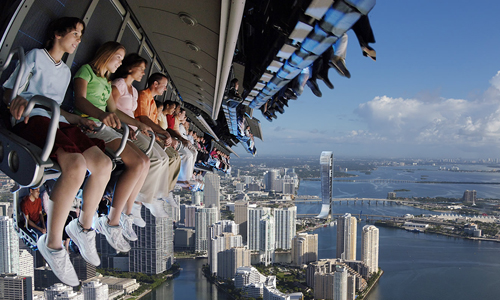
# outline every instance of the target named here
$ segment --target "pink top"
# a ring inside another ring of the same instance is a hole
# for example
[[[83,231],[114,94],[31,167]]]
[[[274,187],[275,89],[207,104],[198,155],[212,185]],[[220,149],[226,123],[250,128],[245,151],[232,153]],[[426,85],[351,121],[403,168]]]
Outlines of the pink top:
[[[132,86],[132,94],[129,93],[129,90],[123,78],[119,78],[112,81],[112,85],[116,87],[121,95],[118,99],[114,99],[117,107],[122,112],[135,119],[134,112],[137,108],[137,104],[138,94],[137,90]],[[129,125],[134,131],[137,130],[137,127]]]

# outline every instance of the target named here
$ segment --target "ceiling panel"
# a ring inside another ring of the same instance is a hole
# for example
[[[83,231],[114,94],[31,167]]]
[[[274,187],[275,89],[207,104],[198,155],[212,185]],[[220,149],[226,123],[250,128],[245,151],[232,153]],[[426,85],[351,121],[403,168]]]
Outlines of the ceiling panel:
[[[192,0],[175,1],[127,0],[128,4],[131,8],[145,33],[155,47],[159,58],[165,66],[181,96],[184,100],[202,109],[210,115],[213,107],[216,80],[220,19],[221,0],[206,0],[202,1]],[[194,18],[196,24],[192,26],[188,25],[179,17],[183,12]],[[200,50],[196,51],[189,46],[189,42],[193,43]],[[201,68],[197,68],[194,64],[201,66]]]

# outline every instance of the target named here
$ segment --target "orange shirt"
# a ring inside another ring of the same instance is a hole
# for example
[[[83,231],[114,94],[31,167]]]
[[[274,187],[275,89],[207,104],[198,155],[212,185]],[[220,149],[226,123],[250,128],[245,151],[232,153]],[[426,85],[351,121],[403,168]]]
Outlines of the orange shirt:
[[[158,124],[158,113],[155,101],[150,89],[146,89],[139,92],[138,96],[138,100],[137,107],[135,111],[134,115],[137,119],[140,116],[146,116],[150,118],[154,123]]]

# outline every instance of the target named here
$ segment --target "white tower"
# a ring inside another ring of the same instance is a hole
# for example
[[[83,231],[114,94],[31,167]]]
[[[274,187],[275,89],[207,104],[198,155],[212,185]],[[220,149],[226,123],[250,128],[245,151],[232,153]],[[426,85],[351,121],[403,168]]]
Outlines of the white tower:
[[[379,245],[379,229],[372,225],[365,225],[362,230],[361,249],[361,260],[367,265],[369,269],[369,273],[378,272],[378,267]]]
[[[329,151],[323,151],[320,157],[320,167],[321,183],[322,205],[321,211],[317,218],[328,218],[331,214],[331,205],[333,194],[333,152]]]
[[[341,258],[345,260],[356,260],[356,244],[357,226],[357,222],[356,218],[351,216],[351,214],[347,213],[343,216],[339,217],[337,224],[337,236],[336,257]]]

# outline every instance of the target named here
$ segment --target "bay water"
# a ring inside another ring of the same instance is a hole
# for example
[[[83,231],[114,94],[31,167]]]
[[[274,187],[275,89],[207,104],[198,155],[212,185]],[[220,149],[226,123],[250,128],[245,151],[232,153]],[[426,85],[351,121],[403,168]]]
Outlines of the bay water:
[[[379,265],[385,273],[369,295],[368,300],[381,300],[404,299],[408,300],[439,299],[459,300],[464,299],[500,299],[500,243],[473,241],[430,234],[418,234],[396,229],[380,227],[380,248]],[[386,198],[387,193],[399,189],[410,190],[406,192],[397,192],[398,196],[413,197],[449,197],[460,198],[466,189],[476,189],[478,198],[500,198],[500,185],[492,184],[500,181],[500,174],[485,172],[456,172],[442,171],[432,166],[413,166],[409,167],[382,167],[368,174],[353,172],[359,176],[351,179],[362,179],[368,181],[334,182],[334,197]],[[178,261],[183,269],[178,277],[165,283],[144,297],[145,300],[160,299],[211,299],[222,300],[231,298],[219,290],[202,276],[201,267],[207,261],[203,259],[182,259]],[[432,213],[428,211],[401,205],[364,204],[343,202],[332,205],[333,213],[370,214],[399,216],[409,214]],[[319,235],[319,258],[335,258],[336,226],[320,228],[314,231]],[[320,195],[320,181],[301,181],[298,195]],[[313,204],[298,204],[298,213],[320,213],[320,203]],[[433,184],[391,182],[391,179],[415,181],[423,180],[427,181],[444,182],[469,182],[465,184],[437,183]],[[358,259],[361,255],[359,251],[361,228],[367,223],[361,222],[358,226]],[[374,179],[387,179],[387,181],[369,181]],[[458,166],[463,170],[470,166]],[[489,170],[485,166],[481,170]],[[479,169],[475,165],[473,170]]]

